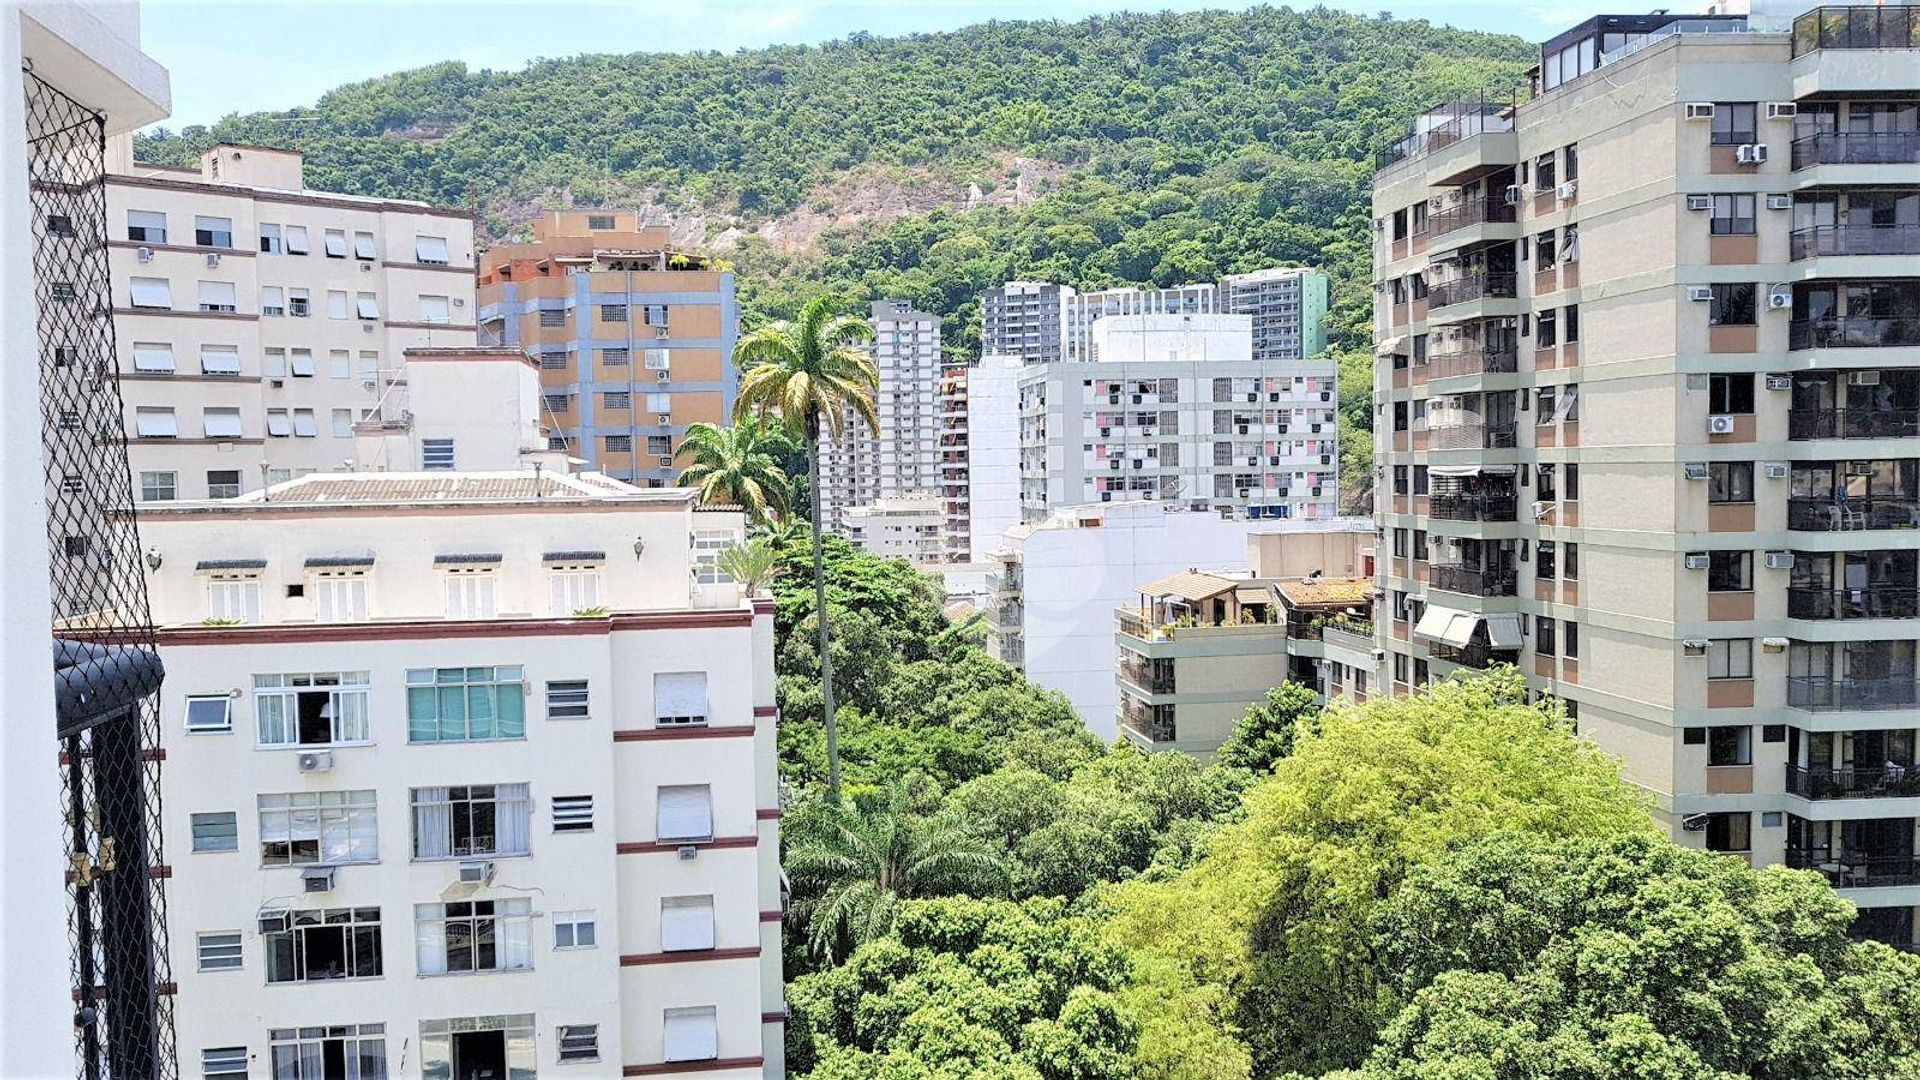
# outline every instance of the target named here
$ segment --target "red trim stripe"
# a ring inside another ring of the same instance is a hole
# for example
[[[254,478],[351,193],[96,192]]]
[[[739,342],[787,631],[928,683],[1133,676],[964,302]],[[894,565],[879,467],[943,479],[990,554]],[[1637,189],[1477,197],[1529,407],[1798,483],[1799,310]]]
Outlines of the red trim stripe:
[[[775,717],[779,714],[777,706],[756,706],[753,714],[757,717]]]
[[[754,848],[758,845],[758,836],[737,836],[733,837],[721,837],[684,844],[676,842],[622,842],[617,844],[617,853],[624,854],[675,853],[683,846],[692,846],[702,849]]]
[[[789,1013],[783,1010],[778,1012],[762,1012],[761,1019],[763,1024],[784,1024],[789,1017]]]
[[[782,816],[782,810],[778,808],[767,809],[767,808],[756,809],[756,816],[757,820],[780,820]]]
[[[715,727],[708,727],[621,729],[613,731],[613,741],[618,742],[661,741],[740,737],[752,736],[756,729],[750,725],[723,725]]]
[[[783,918],[783,912],[776,910],[771,911],[761,911],[758,919],[762,922],[780,922]]]
[[[756,1069],[764,1067],[764,1058],[759,1056],[750,1057],[714,1059],[695,1061],[666,1062],[655,1064],[628,1065],[623,1067],[622,1075],[627,1077],[671,1074],[687,1072],[719,1071],[733,1069]]]
[[[750,615],[743,610],[629,613],[598,618],[468,621],[448,620],[385,623],[346,623],[303,626],[287,625],[210,627],[190,626],[159,628],[157,643],[164,646],[227,645],[251,643],[289,643],[543,636],[603,636],[611,631],[674,630],[750,626]]]
[[[754,958],[760,956],[762,949],[758,946],[636,954],[625,954],[620,957],[620,966],[642,966]]]

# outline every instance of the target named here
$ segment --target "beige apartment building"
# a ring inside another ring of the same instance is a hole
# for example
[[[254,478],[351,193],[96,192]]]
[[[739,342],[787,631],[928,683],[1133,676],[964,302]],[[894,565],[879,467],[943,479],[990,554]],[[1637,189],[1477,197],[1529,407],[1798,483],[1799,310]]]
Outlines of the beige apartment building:
[[[470,213],[406,201],[366,198],[309,190],[299,152],[226,144],[207,149],[197,167],[180,168],[133,162],[129,135],[110,143],[106,192],[118,364],[137,496],[143,502],[232,496],[313,471],[349,468],[392,470],[467,468],[456,438],[411,423],[420,407],[408,390],[406,352],[468,346],[475,344],[473,226]],[[368,422],[410,438],[375,440],[380,456],[360,458],[356,427]]]
[[[1599,16],[1546,43],[1530,87],[1510,99],[1451,103],[1429,112],[1384,156],[1374,182],[1380,562],[1379,681],[1399,693],[1460,667],[1517,662],[1536,690],[1564,698],[1582,734],[1618,756],[1685,844],[1820,871],[1862,908],[1859,932],[1907,946],[1920,893],[1920,779],[1913,752],[1920,705],[1920,278],[1920,7],[1817,8],[1785,24],[1747,16]]]

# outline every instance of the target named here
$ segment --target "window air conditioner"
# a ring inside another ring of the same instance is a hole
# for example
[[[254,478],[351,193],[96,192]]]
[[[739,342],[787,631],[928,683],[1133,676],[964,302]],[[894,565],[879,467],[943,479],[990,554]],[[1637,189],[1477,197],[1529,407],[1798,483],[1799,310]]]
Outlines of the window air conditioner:
[[[678,857],[682,860],[693,860],[697,858],[699,849],[697,845],[690,844],[686,844],[681,846],[677,849]]]
[[[1786,119],[1795,117],[1797,113],[1797,102],[1767,102],[1767,115],[1768,119]]]
[[[1688,211],[1698,212],[1711,211],[1713,204],[1713,196],[1706,194],[1690,194],[1685,197]]]
[[[1711,120],[1715,113],[1715,104],[1708,102],[1690,102],[1685,104],[1685,119],[1690,120]]]
[[[1768,156],[1768,147],[1764,144],[1743,144],[1738,147],[1736,153],[1736,160],[1742,164],[1756,164],[1764,163]]]
[[[1696,656],[1705,655],[1711,645],[1707,639],[1684,639],[1682,643],[1684,651],[1688,655]]]
[[[1687,296],[1690,301],[1697,302],[1707,302],[1712,300],[1713,293],[1710,286],[1700,285],[1688,286]]]
[[[373,268],[370,262],[360,262],[359,267],[362,272],[371,272]]]
[[[1538,500],[1531,503],[1532,516],[1537,522],[1555,511],[1556,504],[1550,501]]]
[[[487,860],[461,862],[458,871],[458,882],[465,885],[484,886],[491,884],[495,875],[494,862]]]
[[[1784,211],[1791,210],[1793,205],[1792,195],[1775,193],[1766,196],[1766,205],[1769,210],[1778,211]]]
[[[1683,465],[1683,472],[1686,479],[1690,481],[1704,481],[1708,479],[1709,473],[1708,465],[1703,462],[1690,462]]]
[[[1694,571],[1708,570],[1710,561],[1708,553],[1703,552],[1687,553],[1684,558],[1684,565],[1687,570]]]
[[[1710,415],[1707,419],[1707,430],[1710,435],[1731,435],[1734,431],[1734,417],[1730,415]]]
[[[208,267],[216,267],[220,265],[221,257],[219,253],[215,252],[208,252],[205,257],[205,262]]]
[[[376,328],[374,321],[362,321],[361,326],[363,332],[370,334],[374,332]]]
[[[662,370],[657,373],[657,382],[666,382],[670,381],[670,371]]]
[[[1767,569],[1776,570],[1791,570],[1795,563],[1795,557],[1793,553],[1788,551],[1770,551],[1765,553],[1764,564]]]
[[[1562,201],[1572,199],[1575,195],[1577,191],[1577,181],[1573,180],[1568,180],[1559,185],[1557,191],[1557,197]]]
[[[1504,190],[1503,200],[1506,205],[1517,206],[1521,200],[1522,188],[1518,185],[1507,185]]]
[[[658,465],[662,468],[671,468],[673,463],[673,458],[670,456],[662,456],[658,458]]]
[[[1769,310],[1784,310],[1791,307],[1793,301],[1792,294],[1787,291],[1774,291],[1769,293],[1767,303]]]
[[[452,306],[456,308],[462,308],[466,306],[466,300],[462,297],[453,297],[451,301]]]
[[[671,426],[672,417],[670,413],[660,413],[655,415],[657,424],[664,426]]]
[[[1786,479],[1789,475],[1789,467],[1787,463],[1781,462],[1770,462],[1764,464],[1763,471],[1764,476],[1769,479]]]
[[[1848,384],[1858,386],[1875,386],[1881,383],[1881,373],[1877,370],[1861,370],[1848,373]]]
[[[286,909],[263,909],[258,913],[257,920],[258,932],[263,935],[285,933],[291,929],[291,915]]]
[[[1710,822],[1711,814],[1697,813],[1683,816],[1681,823],[1683,831],[1692,832],[1704,831]]]
[[[301,876],[305,893],[320,893],[332,891],[335,885],[335,868],[330,866],[310,866],[303,868]]]
[[[1790,375],[1784,374],[1768,374],[1765,378],[1765,387],[1770,391],[1787,391],[1791,389],[1792,379]]]
[[[143,263],[150,263],[153,257],[153,252],[151,248],[143,246],[137,249],[136,256],[138,262]]]
[[[658,339],[666,339],[670,337],[670,331],[668,327],[663,326],[655,328],[655,337]]]

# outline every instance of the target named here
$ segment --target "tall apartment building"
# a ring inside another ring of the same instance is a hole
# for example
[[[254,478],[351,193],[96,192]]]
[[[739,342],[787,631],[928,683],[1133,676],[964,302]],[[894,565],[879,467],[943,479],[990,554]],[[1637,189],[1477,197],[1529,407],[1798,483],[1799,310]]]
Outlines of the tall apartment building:
[[[669,486],[685,464],[675,460],[688,425],[699,422],[722,424],[730,417],[737,380],[731,358],[739,327],[733,274],[701,256],[672,250],[666,226],[641,227],[634,212],[605,210],[551,211],[533,223],[531,242],[495,244],[479,259],[479,325],[482,342],[526,349],[540,360],[554,445],[614,476],[648,487]]]
[[[969,561],[971,502],[969,457],[970,443],[967,422],[970,366],[962,361],[943,364],[937,394],[938,407],[937,466],[939,481],[939,496],[945,516],[942,538],[943,562],[960,563]]]
[[[881,429],[876,432],[859,416],[849,413],[842,438],[822,442],[818,498],[823,527],[846,534],[848,510],[886,500],[929,497],[940,491],[940,410],[936,400],[942,371],[939,316],[916,311],[909,301],[882,300],[871,304],[872,351],[879,377],[874,399]]]
[[[1224,278],[1219,287],[1219,311],[1252,316],[1253,358],[1260,360],[1295,360],[1318,355],[1328,347],[1325,323],[1330,303],[1330,281],[1323,271],[1292,267],[1270,268]]]
[[[132,162],[130,135],[110,145],[106,195],[118,361],[137,494],[143,502],[230,496],[308,472],[353,467],[402,470],[463,466],[439,433],[418,430],[408,459],[358,460],[354,427],[364,421],[404,425],[414,412],[403,356],[413,348],[471,347],[475,342],[472,216],[466,211],[308,190],[299,152],[226,144],[205,150],[197,167],[179,168]]]
[[[1005,530],[1021,521],[1020,487],[1021,477],[1019,382],[1026,363],[1014,356],[986,355],[968,373],[966,386],[965,423],[967,446],[967,544],[969,561],[982,562],[999,548]]]
[[[597,473],[504,472],[312,474],[236,500],[162,503],[141,514],[155,619],[169,676],[162,694],[171,933],[183,1075],[360,1077],[723,1076],[738,1079],[784,1076],[771,602],[746,597],[714,567],[714,554],[743,533],[739,513],[698,511],[691,490],[644,490]]]
[[[1075,292],[1072,287],[1041,281],[1014,281],[982,294],[982,355],[1016,356],[1034,364],[1065,359],[1066,305]]]
[[[1029,365],[1019,375],[1021,514],[1030,522],[1061,506],[1139,499],[1258,517],[1311,520],[1336,516],[1337,496],[1336,372],[1332,360],[1257,361],[1250,358],[1250,316],[1114,316],[1094,323],[1095,362]]]
[[[1391,545],[1380,560],[1382,679],[1400,692],[1459,667],[1517,661],[1535,688],[1565,698],[1582,734],[1619,756],[1685,844],[1820,871],[1861,907],[1859,933],[1910,946],[1920,897],[1914,708],[1920,707],[1920,615],[1914,522],[1920,521],[1920,351],[1920,245],[1920,7],[1821,7],[1779,26],[1756,17],[1598,16],[1545,43],[1530,92],[1511,102],[1469,101],[1435,108],[1386,154],[1374,183],[1378,423],[1379,521]]]

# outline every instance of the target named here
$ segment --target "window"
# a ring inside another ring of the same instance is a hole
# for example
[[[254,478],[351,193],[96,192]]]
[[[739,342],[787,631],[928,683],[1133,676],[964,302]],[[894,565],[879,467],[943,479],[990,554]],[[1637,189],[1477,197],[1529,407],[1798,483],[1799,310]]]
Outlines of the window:
[[[384,1037],[384,1024],[359,1024],[270,1029],[273,1080],[335,1080],[340,1077],[355,1080],[388,1080],[387,1053]]]
[[[369,261],[377,259],[377,253],[374,235],[369,232],[354,232],[354,249],[355,257],[360,260]]]
[[[667,305],[661,304],[644,305],[643,314],[645,325],[658,328],[666,328],[669,323],[669,310]]]
[[[712,895],[692,896],[663,897],[661,913],[661,942],[663,951],[709,950],[716,946]]]
[[[1568,344],[1579,342],[1579,328],[1578,305],[1568,305],[1563,310],[1562,338]]]
[[[595,914],[591,911],[561,911],[551,915],[555,950],[590,949],[597,947],[597,928]]]
[[[1535,653],[1540,656],[1554,656],[1557,652],[1556,620],[1545,617],[1535,619]]]
[[[165,214],[160,212],[137,210],[128,210],[128,241],[146,244],[167,244],[167,219]]]
[[[1756,103],[1715,103],[1711,124],[1711,144],[1716,145],[1733,145],[1757,143]]]
[[[209,498],[215,499],[236,497],[241,494],[240,474],[238,470],[209,470],[206,474]]]
[[[239,438],[243,436],[239,408],[210,408],[203,408],[203,431],[206,438]]]
[[[1562,498],[1567,501],[1577,501],[1579,497],[1579,465],[1575,463],[1566,463]]]
[[[1561,624],[1562,635],[1561,646],[1561,655],[1569,660],[1578,659],[1579,624],[1571,620],[1563,620]]]
[[[288,375],[286,350],[282,348],[267,348],[263,350],[261,368],[263,377],[276,380],[283,379]]]
[[[543,403],[546,410],[551,413],[563,413],[571,410],[571,395],[566,391],[547,393],[543,395]]]
[[[319,622],[329,623],[365,621],[368,617],[368,580],[364,571],[354,570],[322,571],[313,573],[311,585],[316,601],[316,616]]]
[[[453,470],[455,466],[454,440],[450,438],[428,438],[421,441],[422,469],[432,471]]]
[[[289,352],[290,362],[289,368],[292,376],[299,378],[311,378],[317,376],[317,369],[312,350],[307,348],[294,348]]]
[[[241,369],[238,348],[231,346],[206,345],[201,348],[200,359],[202,373],[208,375],[240,375]]]
[[[259,224],[259,242],[258,249],[261,253],[274,254],[282,253],[284,246],[281,225],[263,222]]]
[[[329,379],[344,380],[352,378],[353,370],[351,356],[348,350],[342,349],[329,350]]]
[[[260,619],[261,586],[256,574],[221,574],[217,573],[207,576],[207,620],[216,623],[257,623]]]
[[[283,794],[262,794],[257,797],[262,864],[266,866],[331,865],[378,861],[376,796],[373,790],[296,792]]]
[[[139,438],[172,438],[178,436],[178,428],[174,410],[170,408],[140,407],[136,409],[135,419],[135,430]]]
[[[628,410],[632,408],[631,393],[623,391],[611,391],[602,393],[602,407],[609,410]]]
[[[1712,551],[1708,553],[1708,592],[1744,592],[1752,590],[1752,551]]]
[[[739,538],[735,532],[723,530],[695,530],[691,536],[692,553],[696,582],[705,585],[731,583],[733,579],[720,569],[718,562],[719,553],[738,542]]]
[[[205,1080],[215,1080],[228,1077],[246,1077],[248,1073],[248,1051],[245,1046],[233,1047],[208,1048],[201,1051],[202,1075]]]
[[[287,409],[267,409],[266,414],[266,430],[269,437],[290,437],[292,433],[292,425]]]
[[[706,672],[663,672],[655,674],[654,685],[656,719],[660,725],[683,726],[704,725],[708,719],[707,678]]]
[[[462,742],[525,738],[523,669],[517,665],[504,666],[409,669],[406,675],[409,743]]]
[[[1720,194],[1713,196],[1713,207],[1710,228],[1711,235],[1752,235],[1756,234],[1755,194]]]
[[[1715,462],[1708,465],[1709,487],[1708,499],[1710,503],[1748,503],[1753,501],[1753,462]]]
[[[666,1009],[663,1015],[664,1043],[664,1058],[667,1062],[709,1060],[718,1058],[716,1008],[708,1007]]]
[[[527,783],[415,788],[411,795],[414,830],[414,858],[419,859],[463,858],[528,854],[531,805]]]
[[[421,322],[440,323],[447,323],[451,321],[450,297],[442,295],[420,295],[419,299],[419,318]]]
[[[380,318],[380,314],[375,294],[365,292],[356,294],[355,310],[358,318],[362,320],[376,320]]]
[[[548,720],[586,719],[590,716],[589,685],[588,680],[553,680],[546,683],[546,715]]]
[[[189,696],[186,700],[185,727],[191,733],[231,732],[231,707],[232,699],[228,694]]]
[[[1577,144],[1570,144],[1563,149],[1564,159],[1564,180],[1571,181],[1578,179],[1578,151]]]
[[[1535,241],[1535,271],[1542,272],[1552,269],[1556,266],[1556,237],[1553,230],[1547,230],[1538,234]]]
[[[1751,811],[1736,812],[1721,812],[1709,814],[1705,834],[1706,848],[1710,851],[1741,854],[1751,852]]]
[[[450,265],[450,255],[447,238],[436,236],[416,235],[416,259],[419,263],[434,265]]]
[[[1754,376],[1751,372],[1719,373],[1709,375],[1709,412],[1715,414],[1751,414],[1755,411]]]
[[[331,433],[334,438],[348,438],[354,436],[353,427],[354,423],[352,410],[348,408],[334,408],[330,412]]]
[[[171,345],[166,343],[145,343],[135,342],[132,347],[135,372],[162,373],[171,373],[175,371],[175,363]]]
[[[593,830],[593,797],[589,795],[553,796],[551,809],[553,831],[558,832],[580,832]]]
[[[1546,191],[1557,187],[1557,160],[1554,152],[1539,154],[1535,161],[1534,176],[1535,174],[1534,188],[1538,191]]]
[[[1558,342],[1558,325],[1557,312],[1552,309],[1542,310],[1537,316],[1535,324],[1535,346],[1542,349],[1555,346]]]
[[[604,323],[624,323],[628,321],[628,306],[624,304],[600,304],[600,321]]]
[[[1755,285],[1750,283],[1711,284],[1712,298],[1709,315],[1710,325],[1754,325],[1756,321]]]
[[[177,498],[177,474],[169,471],[144,471],[139,474],[140,484],[141,500],[150,502],[161,501],[171,501]]]
[[[326,257],[345,259],[347,252],[347,239],[344,230],[327,229],[324,233],[324,250]]]
[[[1752,639],[1716,639],[1709,642],[1707,655],[1709,679],[1752,679]]]
[[[198,311],[205,313],[232,313],[237,311],[236,287],[233,282],[203,281],[198,283],[197,289]]]
[[[567,312],[563,309],[542,309],[539,313],[539,325],[544,328],[555,328],[564,327],[566,323]]]
[[[650,455],[661,457],[667,457],[673,455],[671,436],[667,435],[647,435],[646,440],[646,452]]]
[[[191,847],[194,853],[234,852],[238,850],[237,825],[237,815],[231,811],[196,813],[190,815]]]
[[[151,278],[135,277],[130,279],[129,290],[131,306],[135,308],[170,310],[172,306],[170,282],[164,278]]]
[[[587,226],[590,230],[612,230],[615,226],[615,219],[613,215],[590,214]]]
[[[647,395],[647,411],[662,416],[670,416],[672,409],[672,394],[663,392],[652,392]]]
[[[348,316],[348,295],[345,291],[335,290],[330,290],[327,295],[328,299],[328,316],[332,319],[345,320]]]
[[[658,841],[667,842],[711,839],[713,835],[710,784],[694,785],[672,785],[659,787],[657,795],[657,816],[656,833]]]
[[[481,619],[494,617],[496,613],[496,575],[491,567],[453,567],[446,571],[444,579],[447,617],[455,619]]]
[[[597,1025],[558,1025],[557,1030],[558,1058],[559,1063],[582,1062],[593,1062],[599,1060]]]
[[[1735,725],[1731,726],[1712,726],[1707,729],[1708,761],[1709,766],[1743,766],[1751,764],[1751,747],[1752,729],[1750,725]]]
[[[598,585],[600,574],[599,567],[594,565],[551,565],[549,569],[550,599],[550,613],[557,617],[565,617],[599,608]]]
[[[284,231],[286,253],[304,255],[310,252],[309,236],[307,228],[303,226],[287,225]]]
[[[232,219],[206,216],[195,216],[195,242],[197,246],[207,247],[232,248]]]
[[[284,316],[286,312],[285,305],[285,291],[282,287],[272,286],[262,286],[260,292],[260,314],[264,317]]]
[[[197,935],[197,966],[199,971],[238,970],[243,966],[242,935],[237,931],[220,931],[216,932],[204,932]]]
[[[268,984],[378,977],[383,974],[380,911],[379,907],[302,910],[289,913],[289,930],[261,935],[266,961]]]
[[[257,674],[253,680],[258,742],[261,747],[313,746],[366,743],[371,739],[369,723],[370,679],[367,671]]]
[[[1537,579],[1552,580],[1557,576],[1556,562],[1557,548],[1555,541],[1541,540],[1537,542],[1535,563]]]
[[[528,897],[415,905],[415,915],[418,973],[425,977],[464,972],[522,970],[533,967],[530,939],[531,901]]]
[[[651,348],[643,350],[644,365],[647,370],[660,371],[669,371],[671,367],[671,349],[663,348]]]

